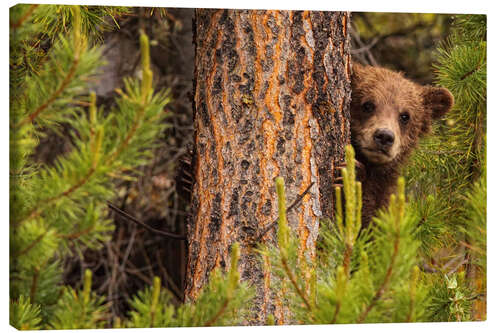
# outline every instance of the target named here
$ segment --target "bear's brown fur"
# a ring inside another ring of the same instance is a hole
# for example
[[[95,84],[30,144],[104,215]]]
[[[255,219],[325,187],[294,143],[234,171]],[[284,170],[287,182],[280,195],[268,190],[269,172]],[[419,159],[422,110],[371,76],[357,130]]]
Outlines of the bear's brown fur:
[[[423,86],[406,79],[402,74],[383,68],[354,64],[352,79],[351,124],[351,142],[355,149],[357,159],[362,165],[363,204],[363,226],[367,226],[378,209],[388,204],[390,194],[394,192],[400,169],[413,149],[417,145],[419,138],[430,131],[432,120],[441,118],[453,105],[454,100],[452,95],[446,88]]]

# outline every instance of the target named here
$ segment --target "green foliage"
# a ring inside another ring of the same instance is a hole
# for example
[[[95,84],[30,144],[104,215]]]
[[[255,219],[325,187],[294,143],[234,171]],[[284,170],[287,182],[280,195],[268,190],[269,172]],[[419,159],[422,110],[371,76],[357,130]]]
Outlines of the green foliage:
[[[194,302],[188,302],[175,309],[169,302],[170,297],[166,290],[160,288],[160,279],[156,277],[153,286],[143,291],[139,292],[138,296],[133,298],[130,304],[133,310],[129,314],[130,318],[127,327],[157,327],[214,326],[238,325],[244,322],[253,296],[253,291],[245,282],[239,283],[238,261],[239,257],[239,246],[236,242],[231,249],[231,268],[225,276],[217,268],[211,275],[208,283]]]
[[[269,246],[260,251],[269,259],[275,282],[273,287],[278,295],[284,288],[288,293],[283,305],[290,309],[292,322],[310,324],[414,321],[423,320],[427,290],[421,279],[417,263],[417,253],[420,243],[414,236],[418,228],[415,216],[406,210],[403,179],[398,180],[398,193],[392,196],[388,209],[381,212],[369,230],[361,230],[361,184],[355,181],[354,151],[350,145],[346,149],[346,160],[347,168],[343,170],[345,207],[341,207],[340,192],[337,188],[337,210],[336,223],[326,220],[322,222],[320,252],[316,257],[300,255],[297,237],[291,233],[286,225],[280,222],[278,234],[278,239],[287,239],[286,243],[279,240],[277,247]],[[278,177],[276,181],[278,193],[282,192],[283,183]],[[280,219],[286,220],[284,214],[280,210]],[[278,200],[284,201],[284,196],[278,194]]]
[[[459,40],[463,43],[469,41],[475,43],[478,41],[486,41],[486,24],[487,22],[486,15],[457,15],[455,22],[455,36],[454,38]]]
[[[440,212],[441,219],[449,221],[448,225],[452,226],[459,217],[460,209],[463,205],[463,198],[460,194],[466,192],[481,173],[482,165],[485,165],[486,109],[486,41],[482,39],[469,39],[475,36],[484,36],[484,30],[485,16],[464,15],[457,18],[455,31],[448,41],[438,51],[439,56],[437,70],[438,84],[447,87],[455,97],[455,106],[446,117],[445,121],[437,126],[434,135],[423,141],[420,148],[415,155],[406,173],[411,190],[417,197],[421,197],[424,193],[431,193],[441,205],[435,210]],[[421,170],[426,172],[417,172]]]
[[[436,125],[434,134],[421,142],[420,148],[414,155],[405,172],[409,185],[410,193],[414,198],[412,208],[419,217],[421,226],[419,238],[424,242],[420,252],[424,255],[423,261],[433,269],[438,271],[432,298],[434,303],[431,320],[464,320],[485,319],[484,310],[476,310],[467,299],[473,295],[485,295],[486,271],[486,15],[458,15],[455,19],[450,38],[437,50],[438,62],[436,66],[437,84],[448,88],[454,96],[455,104],[444,120]],[[465,271],[465,276],[459,279],[450,275],[449,270],[461,272]],[[442,262],[439,254],[444,248],[447,252],[447,262]],[[457,288],[449,288],[448,278],[458,282]],[[450,267],[449,263],[455,260],[464,262],[458,267]],[[484,302],[480,298],[477,302]]]
[[[446,243],[446,235],[441,234],[444,222],[439,219],[441,207],[432,196],[406,202],[403,177],[398,180],[398,190],[391,198],[389,207],[380,211],[368,229],[361,230],[361,185],[355,181],[354,151],[349,145],[346,149],[346,169],[342,170],[345,207],[341,203],[341,191],[336,187],[336,220],[322,220],[317,255],[312,257],[301,256],[297,237],[291,233],[286,223],[286,218],[281,209],[277,246],[262,247],[261,252],[270,261],[273,280],[272,287],[277,295],[287,295],[282,305],[290,310],[291,323],[310,324],[388,322],[441,321],[464,321],[473,319],[473,301],[481,295],[473,292],[464,270],[458,273],[439,268],[435,271],[424,272],[418,267],[422,265],[422,254]],[[478,257],[478,266],[485,269],[486,233],[486,182],[484,173],[468,194],[460,196],[463,202],[462,213],[464,217],[461,230],[468,238],[468,245]],[[283,207],[285,199],[282,179],[276,178],[278,198],[282,203],[277,207]]]
[[[440,84],[451,90],[455,98],[458,107],[467,110],[480,104],[485,102],[486,98],[486,41],[480,41],[476,42],[472,41],[453,45],[447,45],[443,48],[439,49],[439,71],[437,76]],[[470,123],[477,118],[484,119],[484,108],[479,107],[475,112],[455,112],[451,114],[464,122]],[[456,42],[452,37],[448,43]]]
[[[480,178],[464,196],[465,205],[463,207],[462,220],[459,229],[465,236],[468,241],[467,245],[474,255],[475,264],[476,264],[482,269],[484,274],[486,273],[486,206],[487,199],[486,180],[486,175],[484,172]]]
[[[410,200],[408,209],[412,211],[414,215],[418,216],[419,222],[419,226],[415,236],[421,243],[420,249],[422,253],[430,253],[435,249],[444,247],[447,243],[447,239],[443,237],[443,230],[445,230],[446,225],[443,219],[445,207],[432,195],[427,196],[423,195],[419,200]]]
[[[29,270],[23,269],[22,265],[23,259],[16,260],[16,258],[11,258],[10,285],[10,297],[15,300],[21,297],[29,298],[32,304],[40,306],[41,315],[44,321],[52,315],[53,308],[61,294],[62,288],[60,284],[63,272],[60,260],[56,258],[51,258],[43,262]]]
[[[175,308],[170,304],[170,296],[166,290],[161,288],[160,284],[161,284],[160,278],[155,277],[153,286],[145,290],[141,291],[131,300],[130,305],[133,310],[129,313],[130,321],[128,324],[129,327],[166,327],[173,326],[173,317],[175,313]]]
[[[94,6],[81,6],[81,29],[84,34],[92,38],[99,38],[102,32],[113,29],[115,27],[120,27],[114,18],[129,12],[128,7]],[[50,38],[52,38],[63,32],[71,30],[75,18],[74,13],[70,6],[60,5],[42,5],[33,14],[33,22],[41,26],[41,31]]]
[[[472,295],[470,290],[467,286],[467,281],[466,281],[463,273],[459,274],[444,275],[440,275],[430,278],[433,287],[429,295],[431,302],[428,311],[429,320],[440,322],[447,321],[464,321],[471,320]]]
[[[214,326],[237,325],[242,323],[248,318],[248,309],[251,304],[253,295],[253,288],[249,286],[246,282],[240,282],[238,269],[239,249],[238,243],[234,243],[232,247],[231,258],[231,266],[229,271],[226,275],[222,275],[220,271],[216,269],[211,275],[209,283],[205,286],[201,293],[194,302],[189,302],[178,309],[178,314],[177,318],[179,326]]]
[[[65,287],[64,291],[53,311],[53,317],[50,318],[49,327],[56,329],[64,329],[103,328],[106,321],[107,308],[104,302],[104,297],[95,294],[91,292],[91,277],[92,275],[90,270],[85,270],[84,285],[82,290],[77,291],[69,287]]]
[[[18,300],[10,302],[10,321],[11,325],[18,329],[23,330],[36,330],[40,329],[40,324],[41,320],[40,315],[40,307],[37,305],[32,305],[29,300],[22,295]]]
[[[97,109],[95,95],[89,93],[89,83],[94,80],[103,60],[99,48],[88,46],[89,29],[100,29],[100,25],[94,25],[93,16],[98,15],[104,20],[103,16],[117,11],[104,7],[98,10],[75,6],[34,6],[20,5],[11,9],[11,34],[10,74],[11,92],[10,117],[10,240],[11,298],[21,304],[28,298],[35,308],[39,307],[42,320],[40,327],[50,326],[56,328],[101,327],[103,323],[101,301],[77,292],[70,288],[61,286],[62,276],[61,259],[72,252],[81,253],[87,249],[97,249],[110,238],[113,225],[107,215],[106,202],[116,196],[111,185],[115,179],[134,179],[137,168],[148,162],[157,137],[166,128],[162,121],[166,115],[163,109],[170,99],[165,91],[154,93],[152,85],[152,73],[149,67],[149,44],[146,35],[141,36],[141,49],[143,53],[143,80],[127,79],[112,111]],[[40,138],[50,131],[57,133],[63,127],[70,128],[72,150],[58,157],[53,165],[40,165],[34,159],[33,154]],[[49,46],[41,52],[38,47],[40,43]],[[44,38],[40,41],[40,31],[45,31]]]

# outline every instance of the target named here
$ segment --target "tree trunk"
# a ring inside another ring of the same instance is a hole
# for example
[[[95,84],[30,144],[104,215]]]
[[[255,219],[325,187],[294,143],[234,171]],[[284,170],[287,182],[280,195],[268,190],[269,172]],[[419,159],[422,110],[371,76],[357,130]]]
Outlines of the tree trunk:
[[[271,312],[279,322],[285,322],[269,291],[270,275],[264,272],[251,240],[277,217],[277,197],[275,193],[274,177],[284,176],[288,205],[313,182],[310,192],[288,216],[288,222],[301,241],[301,255],[315,256],[315,243],[318,233],[319,217],[333,215],[333,188],[334,168],[343,158],[343,150],[349,139],[350,65],[350,50],[348,36],[349,14],[344,12],[259,11],[249,10],[219,10],[197,9],[195,16],[194,29],[195,57],[194,90],[195,157],[192,220],[188,226],[188,259],[185,295],[187,299],[194,299],[215,267],[226,269],[229,265],[231,244],[237,241],[241,244],[241,256],[239,266],[241,277],[256,287],[257,293],[255,307],[259,316],[250,321],[261,325]],[[275,230],[264,235],[262,242],[274,242]]]

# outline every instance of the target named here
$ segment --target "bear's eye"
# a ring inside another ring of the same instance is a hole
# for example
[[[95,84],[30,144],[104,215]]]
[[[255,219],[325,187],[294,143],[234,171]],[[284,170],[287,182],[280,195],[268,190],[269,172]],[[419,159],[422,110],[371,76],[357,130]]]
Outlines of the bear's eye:
[[[372,113],[375,109],[375,105],[370,101],[369,101],[362,104],[362,108],[364,113]]]
[[[410,118],[410,116],[408,112],[403,112],[405,113],[400,114],[399,118],[400,118],[401,123],[406,124],[409,122]]]

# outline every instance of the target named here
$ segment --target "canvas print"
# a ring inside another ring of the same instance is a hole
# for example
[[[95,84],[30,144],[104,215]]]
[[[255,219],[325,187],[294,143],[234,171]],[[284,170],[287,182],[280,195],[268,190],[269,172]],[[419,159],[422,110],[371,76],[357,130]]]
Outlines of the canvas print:
[[[20,4],[10,8],[9,36],[10,140],[10,285],[10,324],[20,330],[220,326],[442,322],[486,321],[486,15],[319,11],[164,8]]]

